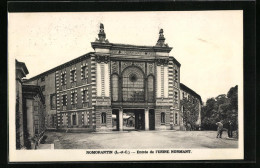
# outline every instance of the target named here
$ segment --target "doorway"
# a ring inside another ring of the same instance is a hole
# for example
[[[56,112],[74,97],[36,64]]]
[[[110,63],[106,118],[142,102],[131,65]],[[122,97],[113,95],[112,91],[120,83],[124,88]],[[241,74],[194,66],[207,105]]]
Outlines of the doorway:
[[[145,118],[144,109],[124,109],[123,112],[123,130],[126,131],[132,131],[145,130]],[[112,112],[112,123],[113,131],[119,131],[119,110],[117,109],[113,109]],[[150,109],[149,112],[149,130],[154,130],[155,128],[155,120],[154,109]]]

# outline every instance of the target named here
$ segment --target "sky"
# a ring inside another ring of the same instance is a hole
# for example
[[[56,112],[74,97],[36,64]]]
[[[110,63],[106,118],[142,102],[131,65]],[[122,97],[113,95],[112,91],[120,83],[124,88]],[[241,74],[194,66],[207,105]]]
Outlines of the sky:
[[[181,65],[180,74],[180,81],[187,86],[199,94],[204,102],[209,98],[217,96],[221,94],[226,94],[230,88],[236,85],[240,85],[243,77],[243,12],[240,9],[231,11],[191,11],[147,12],[63,12],[56,13],[52,12],[40,13],[9,13],[8,18],[8,61],[16,59],[25,63],[29,71],[29,73],[26,78],[30,78],[82,55],[86,53],[94,51],[91,46],[91,42],[94,42],[98,35],[100,22],[104,24],[106,36],[110,43],[115,43],[154,46],[158,40],[159,34],[159,30],[163,28],[166,43],[173,48],[169,54],[179,61]]]

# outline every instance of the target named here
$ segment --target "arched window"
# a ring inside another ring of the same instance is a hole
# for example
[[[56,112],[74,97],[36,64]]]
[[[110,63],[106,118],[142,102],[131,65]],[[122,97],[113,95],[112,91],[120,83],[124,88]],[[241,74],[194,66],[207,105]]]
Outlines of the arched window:
[[[104,112],[102,112],[101,117],[101,122],[102,124],[106,124],[106,113]]]
[[[123,95],[123,101],[127,101],[136,102],[144,101],[144,76],[142,70],[138,68],[133,66],[134,67],[129,67],[124,70],[122,75],[123,79],[122,89]]]
[[[150,102],[154,101],[154,80],[153,76],[150,75],[148,78],[148,82],[147,80],[148,84],[147,82],[148,88],[148,101]]]
[[[165,124],[165,113],[163,111],[161,114],[161,124]]]
[[[118,75],[114,75],[116,74],[112,75],[112,101],[118,101]]]

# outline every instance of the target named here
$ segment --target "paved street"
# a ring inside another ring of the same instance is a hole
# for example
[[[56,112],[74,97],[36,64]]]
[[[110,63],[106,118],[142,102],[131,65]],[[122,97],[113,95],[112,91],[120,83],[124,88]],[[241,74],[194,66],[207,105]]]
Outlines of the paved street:
[[[227,139],[227,132],[224,132],[222,139],[216,138],[216,131],[168,131],[138,131],[120,132],[96,133],[76,133],[54,132],[46,132],[45,134],[47,137],[44,144],[54,144],[54,149],[121,149],[134,149],[157,148],[238,148],[238,140],[231,140]]]

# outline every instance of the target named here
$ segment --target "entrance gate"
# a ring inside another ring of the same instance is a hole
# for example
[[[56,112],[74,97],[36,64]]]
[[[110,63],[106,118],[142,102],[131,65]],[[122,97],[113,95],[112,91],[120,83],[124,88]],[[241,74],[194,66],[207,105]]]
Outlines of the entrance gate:
[[[145,130],[145,113],[144,109],[124,109],[123,112],[123,122],[122,127],[123,125],[123,130],[129,130],[127,131],[134,130]],[[119,131],[120,124],[119,123],[119,117],[120,117],[118,109],[114,109],[112,112],[113,116],[112,123],[113,121],[113,130],[115,131]],[[154,110],[150,108],[148,117],[149,119],[149,130],[154,130],[155,128],[155,119]]]

